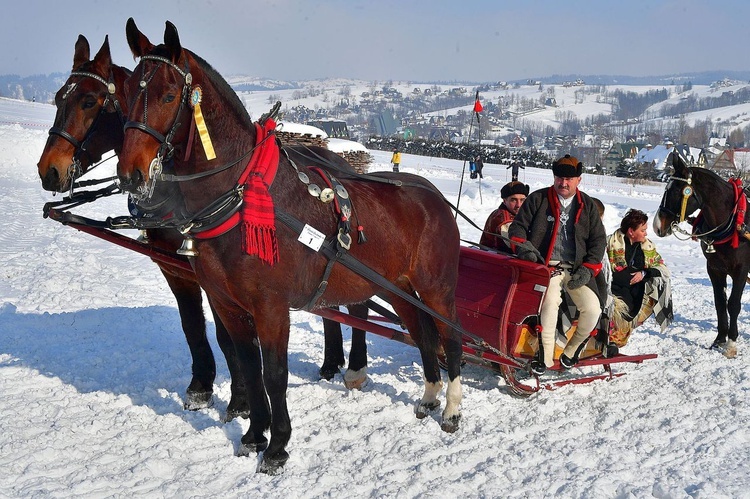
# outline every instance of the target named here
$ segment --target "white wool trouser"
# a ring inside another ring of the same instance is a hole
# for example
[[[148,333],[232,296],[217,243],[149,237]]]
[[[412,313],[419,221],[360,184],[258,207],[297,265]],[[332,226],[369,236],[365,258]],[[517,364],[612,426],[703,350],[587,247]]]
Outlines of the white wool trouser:
[[[547,367],[551,367],[554,363],[555,339],[559,308],[562,302],[562,289],[570,279],[570,270],[561,268],[558,274],[551,277],[541,310],[541,338],[544,351],[544,362]],[[568,357],[572,357],[579,346],[589,337],[591,332],[597,327],[601,313],[601,309],[598,297],[591,289],[584,285],[578,289],[572,290],[565,288],[574,303],[579,311],[578,324],[576,331],[573,336],[568,342],[563,353]]]

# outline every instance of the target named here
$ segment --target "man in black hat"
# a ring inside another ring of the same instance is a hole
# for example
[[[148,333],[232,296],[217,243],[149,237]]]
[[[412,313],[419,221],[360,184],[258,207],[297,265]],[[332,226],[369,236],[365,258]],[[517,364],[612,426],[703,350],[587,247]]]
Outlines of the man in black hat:
[[[563,289],[568,292],[579,311],[578,327],[571,339],[565,345],[559,360],[562,367],[567,369],[575,365],[582,346],[596,328],[601,314],[601,303],[594,277],[601,270],[603,257],[606,246],[606,234],[596,206],[590,197],[578,189],[583,166],[574,156],[566,155],[553,163],[554,184],[550,187],[538,190],[530,194],[524,202],[509,229],[509,234],[519,258],[548,265],[551,269],[551,278],[541,309],[541,341],[539,355],[531,363],[532,372],[541,374],[554,365],[557,320]],[[540,252],[542,261],[537,258],[537,254],[528,246],[529,242]]]
[[[479,244],[485,246],[505,252],[512,253],[511,248],[502,237],[497,234],[508,237],[508,227],[518,212],[529,193],[529,186],[516,180],[513,180],[501,188],[501,196],[503,201],[499,207],[491,213],[486,222]]]

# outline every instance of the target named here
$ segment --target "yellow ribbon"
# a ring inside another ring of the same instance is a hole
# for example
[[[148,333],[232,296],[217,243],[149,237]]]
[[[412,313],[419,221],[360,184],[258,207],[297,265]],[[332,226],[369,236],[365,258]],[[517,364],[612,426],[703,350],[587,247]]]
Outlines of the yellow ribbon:
[[[200,106],[202,95],[200,87],[196,86],[193,90],[191,97],[191,101],[194,111],[194,118],[196,125],[207,159],[210,160],[215,159],[216,155],[212,143]]]

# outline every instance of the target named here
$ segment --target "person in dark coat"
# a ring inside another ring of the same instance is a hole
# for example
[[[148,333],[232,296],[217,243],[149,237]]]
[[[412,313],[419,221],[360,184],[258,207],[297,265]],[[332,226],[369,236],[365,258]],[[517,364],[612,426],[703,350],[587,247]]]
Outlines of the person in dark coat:
[[[511,253],[511,248],[500,235],[508,237],[508,227],[518,212],[529,193],[529,186],[516,180],[508,183],[501,190],[501,196],[503,201],[499,207],[491,213],[486,222],[480,241],[480,245],[499,250],[504,252]]]
[[[600,272],[607,241],[605,231],[596,206],[590,197],[578,189],[583,166],[574,156],[566,155],[553,163],[554,184],[550,187],[538,190],[530,194],[524,202],[509,229],[509,234],[519,258],[548,265],[551,269],[551,278],[541,308],[541,342],[539,355],[531,363],[532,372],[539,375],[554,364],[555,338],[559,307],[562,301],[562,289],[566,290],[578,309],[579,313],[577,330],[567,343],[560,357],[560,363],[563,368],[569,368],[575,365],[579,348],[597,328],[601,314],[602,307],[594,277]],[[541,262],[536,253],[528,246],[529,242],[541,254]]]

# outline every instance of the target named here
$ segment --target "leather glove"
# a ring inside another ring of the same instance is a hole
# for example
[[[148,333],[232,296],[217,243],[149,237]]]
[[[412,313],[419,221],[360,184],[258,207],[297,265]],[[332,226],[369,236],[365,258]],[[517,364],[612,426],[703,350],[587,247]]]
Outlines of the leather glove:
[[[536,254],[533,250],[526,248],[520,245],[517,249],[516,254],[518,258],[535,263],[539,261]]]
[[[577,289],[587,284],[590,280],[593,275],[593,273],[589,268],[581,265],[578,269],[573,272],[570,279],[567,284],[568,289],[572,290]]]

